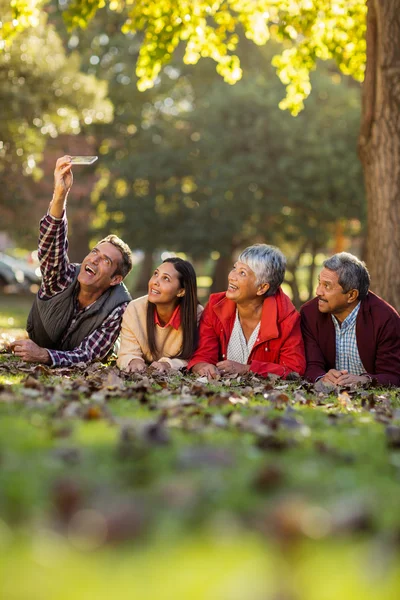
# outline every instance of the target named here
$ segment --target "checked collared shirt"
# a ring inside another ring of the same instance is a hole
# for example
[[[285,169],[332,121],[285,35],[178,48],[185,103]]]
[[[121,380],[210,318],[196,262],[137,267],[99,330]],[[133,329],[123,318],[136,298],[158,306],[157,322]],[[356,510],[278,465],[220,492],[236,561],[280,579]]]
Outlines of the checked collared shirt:
[[[43,217],[40,223],[40,230],[38,248],[38,254],[42,276],[42,282],[38,294],[41,299],[45,300],[50,298],[66,289],[74,281],[75,266],[69,262],[68,256],[67,219],[65,213],[60,220],[48,214]],[[53,366],[68,366],[75,365],[81,362],[88,363],[95,359],[102,359],[109,353],[117,339],[119,334],[123,314],[128,303],[123,303],[112,311],[99,327],[84,339],[81,344],[72,350],[65,351],[48,349]],[[74,309],[74,315],[64,338],[82,310],[86,310],[90,307],[81,310],[77,303]]]
[[[347,370],[349,374],[360,375],[365,373],[365,369],[361,361],[358,349],[356,335],[356,320],[361,305],[360,301],[358,304],[342,323],[341,328],[335,316],[331,315],[335,329],[336,343],[336,370]]]

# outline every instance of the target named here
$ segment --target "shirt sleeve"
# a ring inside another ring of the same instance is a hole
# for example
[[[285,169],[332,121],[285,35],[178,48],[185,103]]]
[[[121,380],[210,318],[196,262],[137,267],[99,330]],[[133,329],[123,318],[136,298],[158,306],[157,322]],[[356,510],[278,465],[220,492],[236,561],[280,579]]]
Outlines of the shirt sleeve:
[[[188,363],[188,361],[184,359],[166,357],[162,357],[157,361],[160,362],[164,362],[168,363],[171,367],[173,369],[178,370],[182,369],[186,367]]]
[[[190,369],[195,365],[202,362],[216,365],[219,359],[220,349],[220,343],[219,338],[211,321],[211,310],[208,302],[201,316],[199,327],[199,345],[197,349],[190,360],[187,368]]]
[[[133,359],[139,359],[145,362],[143,354],[142,348],[136,336],[135,331],[139,323],[136,313],[132,307],[128,305],[128,308],[125,312],[122,320],[121,333],[121,345],[118,353],[117,366],[122,370],[126,369],[126,368]]]
[[[38,249],[38,255],[42,277],[42,281],[39,293],[40,299],[48,299],[67,288],[73,280],[75,273],[75,267],[69,262],[68,255],[68,242],[67,235],[68,231],[67,220],[65,213],[61,219],[56,218],[49,214],[45,215],[40,222]]]
[[[128,303],[124,303],[113,310],[110,314],[103,322],[101,326],[96,329],[90,334],[84,338],[80,345],[70,351],[48,350],[52,362],[52,366],[57,367],[72,366],[81,363],[88,363],[92,361],[104,359],[112,349],[118,337],[121,326],[122,316]]]

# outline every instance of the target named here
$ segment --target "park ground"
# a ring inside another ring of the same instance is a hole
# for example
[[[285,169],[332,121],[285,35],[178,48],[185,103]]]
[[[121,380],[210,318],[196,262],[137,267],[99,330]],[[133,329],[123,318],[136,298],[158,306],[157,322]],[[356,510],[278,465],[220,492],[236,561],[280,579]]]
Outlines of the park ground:
[[[0,297],[0,467],[0,597],[9,600],[77,600],[118,598],[204,600],[399,600],[400,583],[400,391],[376,388],[330,392],[321,386],[318,390],[301,380],[269,380],[253,377],[221,380],[212,385],[189,375],[124,377],[112,363],[84,368],[52,370],[23,363],[5,351],[4,343],[23,332],[30,298]]]

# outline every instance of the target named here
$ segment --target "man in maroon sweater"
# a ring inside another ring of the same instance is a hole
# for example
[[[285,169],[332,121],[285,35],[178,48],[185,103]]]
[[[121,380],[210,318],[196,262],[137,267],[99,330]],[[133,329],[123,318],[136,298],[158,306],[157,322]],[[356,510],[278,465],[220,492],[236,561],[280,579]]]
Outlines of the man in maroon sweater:
[[[304,377],[314,382],[318,379],[334,385],[347,385],[357,383],[365,383],[373,378],[383,385],[400,386],[400,317],[395,309],[376,295],[369,291],[370,277],[365,264],[352,254],[342,252],[331,257],[323,263],[323,268],[319,276],[316,293],[317,297],[303,305],[301,309],[301,325],[305,348],[307,365]]]

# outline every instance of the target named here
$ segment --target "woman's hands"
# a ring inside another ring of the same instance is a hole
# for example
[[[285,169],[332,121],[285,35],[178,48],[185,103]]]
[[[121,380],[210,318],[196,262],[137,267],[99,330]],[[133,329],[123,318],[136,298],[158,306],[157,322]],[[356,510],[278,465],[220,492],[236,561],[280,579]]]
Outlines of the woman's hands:
[[[160,361],[154,361],[149,367],[155,370],[159,373],[165,373],[170,371],[171,370],[171,366],[168,362]]]
[[[219,379],[220,374],[218,370],[215,365],[203,362],[200,362],[192,367],[192,372],[201,376],[206,376],[210,379]]]
[[[132,359],[127,366],[125,370],[130,373],[141,372],[145,370],[145,363],[143,360],[139,359]]]
[[[247,373],[250,371],[250,365],[244,364],[229,360],[225,360],[219,362],[215,365],[208,363],[203,362],[195,364],[192,368],[192,372],[201,376],[206,376],[210,379],[218,379],[222,375],[239,375]]]
[[[128,365],[125,370],[128,372],[133,373],[137,372],[137,373],[145,371],[146,366],[145,362],[141,359],[132,359]],[[170,371],[171,367],[168,362],[160,361],[155,361],[150,364],[150,368],[155,370],[160,373],[165,373]]]
[[[224,375],[226,374],[233,375],[241,375],[250,372],[250,365],[240,363],[235,361],[229,360],[225,360],[217,363],[217,367],[220,373]]]

